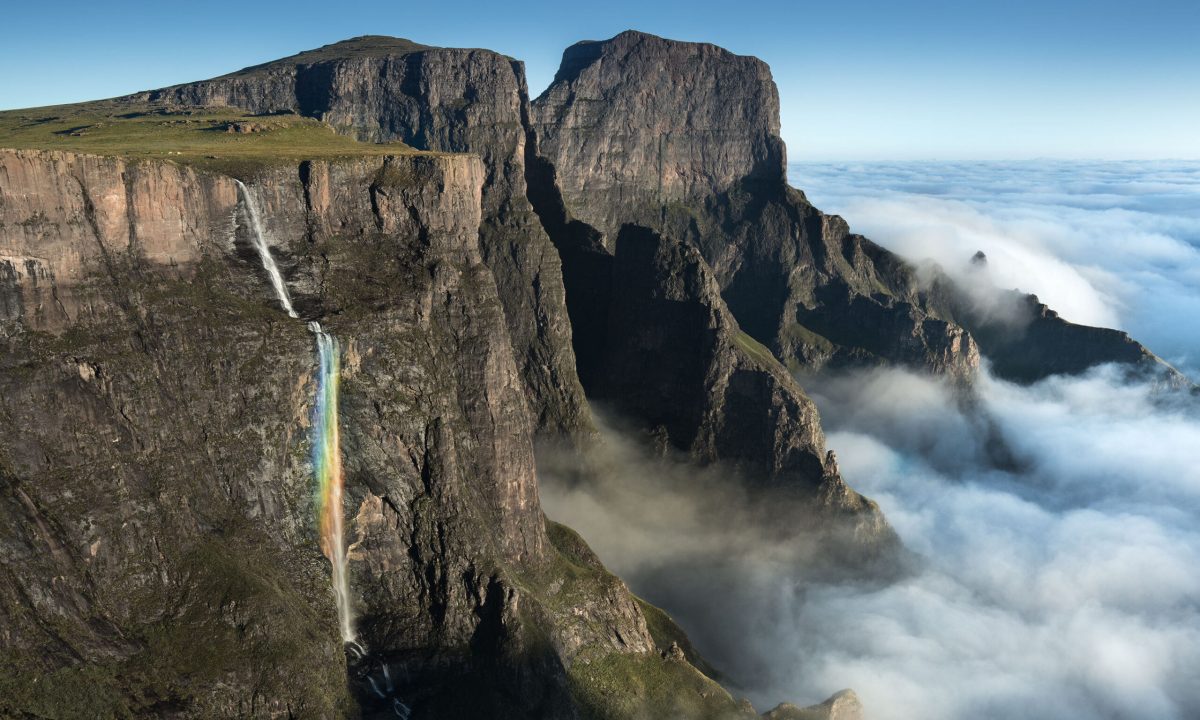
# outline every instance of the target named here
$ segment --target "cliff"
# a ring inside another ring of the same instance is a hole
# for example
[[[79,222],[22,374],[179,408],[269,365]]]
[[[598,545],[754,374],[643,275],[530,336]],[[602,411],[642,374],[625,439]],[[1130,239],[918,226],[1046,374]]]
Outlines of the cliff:
[[[787,500],[771,522],[783,539],[818,532],[835,562],[889,557],[898,544],[877,506],[845,485],[814,408],[793,375],[826,367],[894,362],[970,380],[985,355],[1002,375],[1026,381],[1108,360],[1155,367],[1158,359],[1121,332],[1069,325],[1032,299],[1024,322],[1000,326],[977,312],[945,277],[926,282],[905,262],[814,207],[785,181],[776,89],[764,63],[713,47],[632,33],[570,47],[553,85],[531,105],[520,62],[486,50],[434,48],[391,38],[361,37],[218,78],[96,103],[0,114],[0,228],[0,598],[0,714],[213,717],[394,716],[399,703],[417,718],[754,717],[700,670],[709,670],[666,614],[637,600],[572,531],[543,517],[537,493],[534,442],[568,437],[586,467],[591,400],[612,407],[651,444],[682,463],[728,466],[759,500]],[[351,598],[365,650],[344,652],[328,569],[315,530],[310,437],[319,370],[307,321],[317,321],[343,345],[340,401]],[[775,716],[855,716],[855,698],[841,694],[820,707],[777,707]],[[255,246],[265,241],[300,317],[283,313]]]
[[[253,224],[233,177],[190,165],[53,151],[3,150],[0,158],[0,256],[36,261],[39,278],[20,284],[21,301],[0,320],[0,501],[4,588],[0,595],[3,713],[48,716],[168,714],[187,717],[390,715],[398,698],[421,717],[458,717],[487,708],[491,717],[573,717],[610,696],[598,693],[604,682],[633,687],[632,674],[653,674],[661,684],[621,701],[630,707],[734,708],[732,699],[689,664],[661,656],[637,602],[569,530],[544,524],[537,496],[533,452],[534,427],[497,288],[479,245],[485,166],[475,157],[415,154],[264,164],[244,178],[264,221],[264,233],[304,320],[319,320],[344,345],[341,421],[351,546],[350,585],[367,656],[346,661],[338,634],[328,566],[315,541],[307,435],[314,394],[314,340],[303,322],[281,312],[252,246]],[[381,699],[371,685],[391,687]]]
[[[782,183],[785,176],[785,148],[779,136],[779,98],[768,66],[757,58],[736,55],[710,44],[676,42],[630,31],[603,42],[579,42],[566,50],[553,83],[537,101],[534,118],[541,153],[558,169],[558,188],[575,218],[599,230],[611,245],[622,225],[678,203],[702,202],[708,197],[729,190],[744,180]]]
[[[596,246],[609,251],[623,223],[636,223],[696,246],[714,273],[726,303],[743,328],[796,372],[812,372],[827,367],[896,363],[968,380],[977,372],[981,355],[993,357],[995,370],[1003,376],[1026,381],[1064,370],[1077,371],[1104,362],[1140,362],[1152,356],[1140,346],[1130,353],[1125,339],[1109,332],[1088,332],[1088,343],[1075,343],[1079,333],[1061,322],[1039,322],[1002,340],[967,310],[964,296],[947,278],[923,282],[911,265],[865,238],[852,234],[843,219],[821,213],[798,191],[786,185],[776,88],[764,63],[704,44],[678,42],[630,31],[605,41],[580,43],[566,50],[554,83],[532,104],[538,150],[561,191],[566,217],[597,232]]]
[[[478,154],[484,162],[483,221],[479,229],[481,251],[496,280],[529,401],[542,433],[588,433],[591,425],[584,396],[574,375],[574,360],[565,310],[559,259],[526,198],[524,161],[528,96],[522,63],[492,51],[430,47],[395,38],[367,35],[210,80],[132,95],[124,101],[178,107],[235,107],[254,113],[292,112],[318,119],[365,142],[398,141],[421,150]]]

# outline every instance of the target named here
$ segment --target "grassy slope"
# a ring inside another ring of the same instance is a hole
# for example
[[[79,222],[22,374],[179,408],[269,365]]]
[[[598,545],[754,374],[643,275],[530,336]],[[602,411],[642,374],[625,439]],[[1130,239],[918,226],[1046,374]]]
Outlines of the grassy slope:
[[[739,704],[716,682],[684,659],[665,657],[661,653],[634,654],[593,650],[582,654],[567,670],[572,693],[585,720],[656,720],[674,718],[689,718],[697,720],[744,720],[756,715]],[[558,593],[559,611],[568,611],[587,597],[601,597],[604,593],[596,590],[599,585],[621,582],[604,568],[585,542],[573,529],[547,520],[547,533],[560,558],[552,575],[569,578]],[[711,670],[695,653],[682,630],[663,611],[635,597],[646,616],[649,628],[656,644],[665,646],[677,641],[686,653],[690,651],[703,668]],[[541,600],[554,610],[555,601],[542,595]]]
[[[253,75],[259,72],[282,66],[315,64],[321,62],[392,56],[400,56],[416,52],[441,49],[436,47],[417,43],[403,38],[375,35],[368,35],[354,38],[298,53],[294,55],[236,71],[224,77]]]

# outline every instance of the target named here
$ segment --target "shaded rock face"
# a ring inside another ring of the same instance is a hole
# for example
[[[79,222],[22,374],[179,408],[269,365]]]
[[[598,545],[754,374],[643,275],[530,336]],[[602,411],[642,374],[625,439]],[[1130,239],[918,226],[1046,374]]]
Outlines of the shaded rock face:
[[[613,286],[603,364],[607,370],[594,395],[613,402],[622,412],[642,420],[649,429],[663,428],[673,444],[706,461],[741,458],[774,481],[789,473],[814,483],[823,476],[823,436],[815,408],[768,352],[742,333],[721,300],[717,284],[696,249],[636,226],[626,226],[617,238],[612,277]]]
[[[1037,296],[1012,291],[1003,295],[1002,300],[1011,309],[1002,317],[984,312],[961,297],[955,305],[955,315],[978,341],[997,375],[1019,382],[1032,382],[1054,374],[1078,374],[1098,364],[1115,363],[1127,366],[1131,372],[1148,374],[1175,387],[1194,387],[1191,381],[1122,331],[1081,325],[1069,322],[1038,300]]]
[[[627,225],[620,231],[611,257],[602,249],[573,251],[563,255],[571,292],[578,287],[575,276],[586,273],[592,307],[603,298],[606,304],[585,323],[577,324],[576,335],[597,359],[583,379],[590,399],[610,407],[645,434],[705,465],[720,463],[747,479],[759,493],[777,492],[803,510],[784,521],[794,534],[826,524],[850,530],[856,554],[870,554],[890,547],[896,539],[876,505],[849,488],[842,480],[832,453],[827,453],[817,409],[771,352],[741,330],[721,298],[719,285],[696,248],[639,226]]]
[[[233,106],[260,113],[292,111],[320,119],[365,141],[400,141],[422,150],[477,153],[484,162],[483,221],[479,230],[482,255],[495,277],[530,404],[541,432],[552,434],[587,432],[590,427],[586,403],[573,371],[574,359],[564,302],[559,259],[527,201],[524,166],[528,96],[522,63],[491,51],[427,47],[396,38],[366,36],[217,78],[131,96],[133,100],[159,102],[172,106]]]
[[[0,151],[0,177],[23,177],[17,196],[40,221],[36,228],[0,225],[0,256],[39,257],[38,278],[53,277],[62,311],[50,320],[30,303],[32,281],[18,277],[22,300],[0,320],[0,553],[4,583],[0,595],[0,714],[163,713],[187,717],[391,715],[391,698],[379,701],[369,688],[387,663],[397,696],[420,717],[577,717],[579,670],[592,662],[665,666],[632,595],[597,563],[578,566],[582,540],[563,551],[546,532],[536,490],[531,419],[496,283],[479,246],[484,165],[471,156],[409,156],[270,167],[247,179],[265,221],[268,240],[304,319],[318,319],[343,345],[341,422],[352,596],[369,661],[347,666],[338,634],[328,565],[317,544],[308,433],[315,387],[315,343],[304,322],[282,313],[250,243],[248,222],[233,179],[158,162],[135,163],[61,153]],[[722,692],[707,679],[695,692]]]
[[[608,41],[581,43],[568,49],[554,83],[533,103],[532,116],[538,151],[560,188],[566,224],[576,220],[594,229],[596,245],[610,250],[623,223],[637,223],[695,246],[712,269],[729,308],[746,332],[769,347],[794,372],[810,372],[828,366],[901,364],[969,381],[979,369],[980,355],[995,355],[994,369],[1004,377],[1026,381],[1062,371],[1077,371],[1099,363],[1137,361],[1144,348],[1131,349],[1121,335],[1107,330],[1083,333],[1060,322],[1031,322],[1029,332],[1000,339],[996,330],[964,310],[963,296],[946,277],[920,278],[913,267],[861,236],[851,234],[842,218],[822,214],[784,180],[784,149],[778,134],[778,95],[765,64],[706,45],[671,41],[629,31]]]

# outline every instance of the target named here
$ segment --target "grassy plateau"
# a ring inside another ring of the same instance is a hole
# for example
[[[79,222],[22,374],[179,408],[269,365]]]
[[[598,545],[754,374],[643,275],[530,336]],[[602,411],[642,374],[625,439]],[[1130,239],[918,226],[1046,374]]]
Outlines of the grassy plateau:
[[[244,164],[418,153],[403,143],[365,143],[340,134],[324,122],[292,114],[250,115],[236,108],[179,108],[122,102],[102,101],[87,103],[0,112],[0,148],[67,151],[131,159],[166,159],[216,170]]]

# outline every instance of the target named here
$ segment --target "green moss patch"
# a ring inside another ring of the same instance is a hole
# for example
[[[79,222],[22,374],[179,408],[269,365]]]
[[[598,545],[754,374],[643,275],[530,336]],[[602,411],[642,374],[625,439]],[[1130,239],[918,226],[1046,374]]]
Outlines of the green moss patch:
[[[768,370],[775,368],[782,370],[782,366],[768,348],[743,331],[739,330],[736,336],[736,343],[739,348],[764,369]]]
[[[568,676],[572,692],[580,707],[581,715],[589,720],[645,720],[649,718],[688,718],[692,720],[728,720],[756,717],[737,704],[726,691],[686,662],[657,655],[638,655],[612,653],[587,663],[577,662],[569,669]]]

